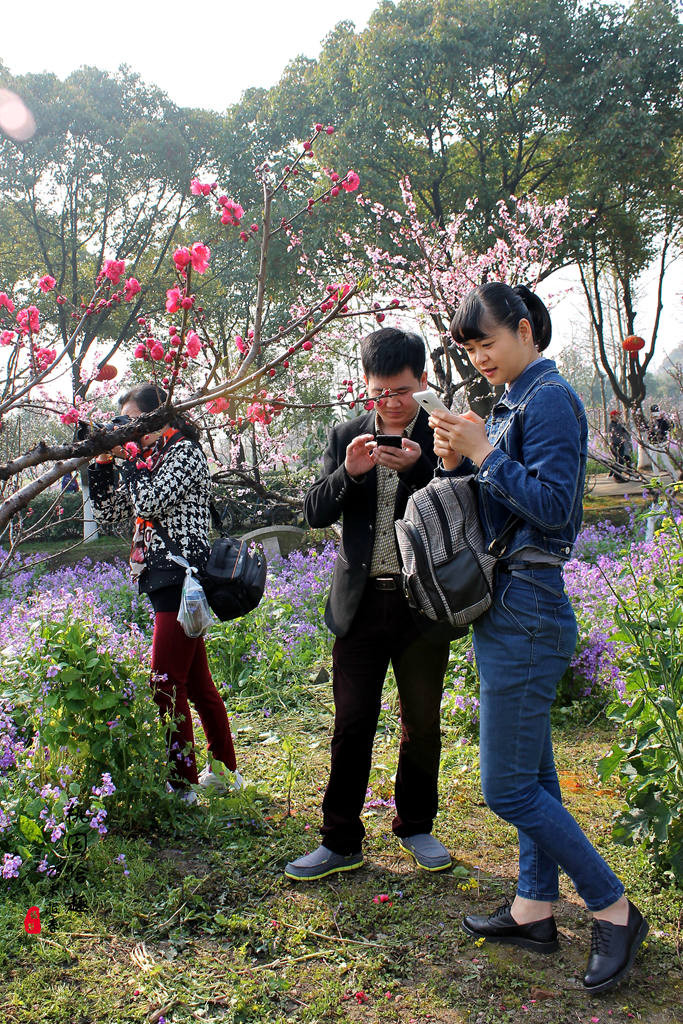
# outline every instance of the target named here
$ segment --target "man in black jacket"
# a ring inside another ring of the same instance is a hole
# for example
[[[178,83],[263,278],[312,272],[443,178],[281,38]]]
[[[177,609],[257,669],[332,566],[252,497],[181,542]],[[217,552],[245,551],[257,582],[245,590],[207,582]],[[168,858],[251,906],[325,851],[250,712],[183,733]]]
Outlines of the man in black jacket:
[[[452,631],[417,622],[400,587],[400,570],[393,521],[403,515],[409,494],[429,483],[436,464],[427,414],[416,404],[412,393],[426,388],[424,341],[417,335],[391,328],[376,331],[362,340],[361,351],[364,375],[374,408],[364,415],[333,427],[323,459],[323,473],[305,496],[305,514],[311,527],[328,527],[343,516],[342,539],[324,619],[336,637],[333,650],[334,732],[331,745],[331,772],[323,803],[322,845],[313,853],[287,864],[285,874],[294,880],[310,880],[361,867],[364,830],[361,817],[370,774],[373,742],[380,710],[382,686],[390,662],[393,667],[400,701],[402,730],[395,786],[396,815],[392,826],[400,844],[424,870],[437,871],[451,867],[451,855],[431,833],[438,802],[437,787],[440,753],[440,705]],[[375,442],[378,434],[399,437],[400,448]]]

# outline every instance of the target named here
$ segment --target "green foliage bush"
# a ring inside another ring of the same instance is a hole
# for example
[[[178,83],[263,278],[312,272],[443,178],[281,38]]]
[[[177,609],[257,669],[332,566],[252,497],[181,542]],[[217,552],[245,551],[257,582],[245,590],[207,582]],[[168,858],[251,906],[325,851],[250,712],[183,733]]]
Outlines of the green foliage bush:
[[[599,771],[604,780],[616,775],[624,787],[627,806],[616,818],[613,835],[618,842],[642,847],[657,865],[672,872],[679,882],[683,879],[683,535],[680,520],[667,519],[659,538],[664,554],[655,579],[646,586],[627,564],[622,573],[632,575],[635,586],[635,599],[625,600],[617,595],[616,617],[620,630],[615,639],[625,644],[626,684],[623,696],[612,701],[607,710],[608,717],[619,725],[619,736],[609,755],[600,762]]]

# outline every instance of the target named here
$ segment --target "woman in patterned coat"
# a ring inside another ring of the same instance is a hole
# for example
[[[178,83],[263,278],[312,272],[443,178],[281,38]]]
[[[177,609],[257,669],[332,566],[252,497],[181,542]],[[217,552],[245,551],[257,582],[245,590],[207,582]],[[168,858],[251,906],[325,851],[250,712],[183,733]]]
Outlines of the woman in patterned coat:
[[[89,468],[90,493],[97,521],[118,522],[136,518],[130,558],[131,571],[141,593],[148,593],[155,612],[152,657],[152,692],[164,722],[168,723],[167,738],[170,766],[170,788],[187,803],[196,803],[197,796],[191,785],[226,787],[225,767],[234,773],[234,788],[241,786],[228,717],[209,670],[203,637],[189,638],[177,621],[184,570],[169,558],[168,539],[174,547],[171,554],[181,554],[192,566],[201,566],[209,556],[210,476],[206,457],[198,444],[198,429],[179,416],[167,428],[141,437],[141,452],[128,458],[122,449],[98,456]],[[143,384],[130,390],[119,399],[121,413],[133,419],[166,403],[166,393],[154,384]],[[207,739],[209,760],[201,775],[197,774],[190,703],[195,707]]]

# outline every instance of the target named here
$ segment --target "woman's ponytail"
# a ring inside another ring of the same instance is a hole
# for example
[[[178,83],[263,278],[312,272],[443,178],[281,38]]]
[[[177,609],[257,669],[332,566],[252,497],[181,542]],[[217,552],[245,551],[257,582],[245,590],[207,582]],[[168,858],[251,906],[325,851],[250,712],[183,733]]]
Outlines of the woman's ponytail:
[[[541,351],[547,348],[550,342],[552,333],[552,327],[549,313],[543,301],[527,287],[523,285],[513,287],[513,292],[521,299],[529,313],[536,348]]]

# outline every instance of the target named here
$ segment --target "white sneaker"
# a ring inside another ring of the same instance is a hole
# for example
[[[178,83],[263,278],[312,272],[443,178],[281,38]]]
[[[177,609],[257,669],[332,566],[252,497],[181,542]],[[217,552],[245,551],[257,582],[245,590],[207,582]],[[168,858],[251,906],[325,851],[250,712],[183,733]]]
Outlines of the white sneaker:
[[[213,772],[211,765],[207,763],[199,776],[198,785],[204,789],[213,788],[220,793],[224,793],[230,790],[234,792],[238,792],[244,788],[244,781],[238,770],[231,773],[227,771]]]

